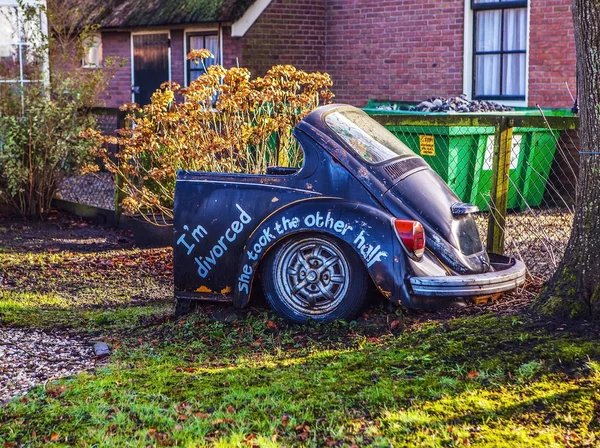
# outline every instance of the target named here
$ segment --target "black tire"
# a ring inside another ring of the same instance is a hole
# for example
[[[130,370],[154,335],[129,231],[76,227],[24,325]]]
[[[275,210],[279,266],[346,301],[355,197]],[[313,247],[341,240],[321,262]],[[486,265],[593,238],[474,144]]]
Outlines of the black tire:
[[[369,278],[360,258],[352,248],[344,242],[322,234],[303,234],[287,239],[268,253],[262,265],[262,278],[265,297],[274,311],[285,319],[297,323],[305,323],[310,320],[322,322],[329,322],[337,320],[350,320],[356,318],[363,308],[369,283]]]

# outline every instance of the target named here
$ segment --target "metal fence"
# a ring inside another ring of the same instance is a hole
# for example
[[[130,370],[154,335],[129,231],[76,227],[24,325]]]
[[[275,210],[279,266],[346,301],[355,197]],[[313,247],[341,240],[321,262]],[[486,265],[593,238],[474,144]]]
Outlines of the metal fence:
[[[497,114],[420,114],[394,113],[378,110],[368,110],[371,116],[386,127],[415,152],[421,155],[446,182],[462,201],[479,206],[481,212],[475,215],[482,239],[490,251],[510,254],[524,261],[533,277],[545,279],[553,272],[562,255],[571,230],[575,200],[579,155],[578,118],[565,116],[523,115],[507,113]],[[58,192],[62,199],[115,210],[115,181],[111,174],[101,169],[100,174],[67,178]],[[106,134],[115,134],[117,129],[124,126],[124,114],[117,109],[98,108],[94,110],[100,129]],[[113,153],[118,148],[109,148]]]
[[[414,151],[422,156],[447,183],[462,201],[477,205],[482,211],[475,216],[482,238],[487,244],[488,250],[499,253],[508,253],[524,261],[531,276],[544,279],[553,272],[562,256],[571,231],[575,199],[579,157],[578,118],[563,116],[526,116],[515,114],[486,114],[422,115],[392,114],[373,111],[372,116],[391,131]]]
[[[100,169],[99,173],[70,177],[64,180],[58,188],[57,197],[68,201],[98,207],[110,210],[115,210],[115,187],[114,176],[105,169],[101,160],[97,160]],[[124,127],[124,113],[117,108],[99,108],[92,109],[92,112],[95,116],[98,128],[106,135],[116,135],[117,129]],[[118,150],[117,145],[110,145],[109,150],[112,154],[116,154]]]

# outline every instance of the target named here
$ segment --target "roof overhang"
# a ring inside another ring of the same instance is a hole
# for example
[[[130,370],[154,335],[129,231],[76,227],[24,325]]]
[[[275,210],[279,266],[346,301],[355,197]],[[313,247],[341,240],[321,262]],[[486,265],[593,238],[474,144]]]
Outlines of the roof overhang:
[[[256,21],[267,7],[268,7],[272,0],[256,0],[246,11],[239,19],[232,24],[232,37],[243,37]]]

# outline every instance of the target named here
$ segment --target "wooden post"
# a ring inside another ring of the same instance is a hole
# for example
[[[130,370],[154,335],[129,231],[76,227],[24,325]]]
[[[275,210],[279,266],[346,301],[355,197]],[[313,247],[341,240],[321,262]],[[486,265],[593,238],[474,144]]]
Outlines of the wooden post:
[[[502,117],[495,130],[494,147],[492,169],[492,178],[490,207],[490,211],[488,223],[487,246],[488,251],[500,254],[504,254],[505,242],[505,229],[507,210],[510,164],[512,145],[512,121],[506,117]]]
[[[275,159],[274,166],[281,166],[280,159],[280,149],[281,144],[279,131],[277,131],[276,136],[276,142]]]

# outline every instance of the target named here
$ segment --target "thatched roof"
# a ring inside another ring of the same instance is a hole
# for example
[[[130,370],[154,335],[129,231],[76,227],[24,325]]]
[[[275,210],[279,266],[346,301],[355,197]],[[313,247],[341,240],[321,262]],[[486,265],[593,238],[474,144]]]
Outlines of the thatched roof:
[[[125,28],[222,22],[232,22],[240,18],[255,0],[169,0],[165,1],[155,0],[66,0],[65,3],[71,3],[70,8],[77,8],[77,16],[83,18],[78,25],[98,25],[102,28],[110,28],[114,29]],[[61,4],[60,0],[55,3]]]

